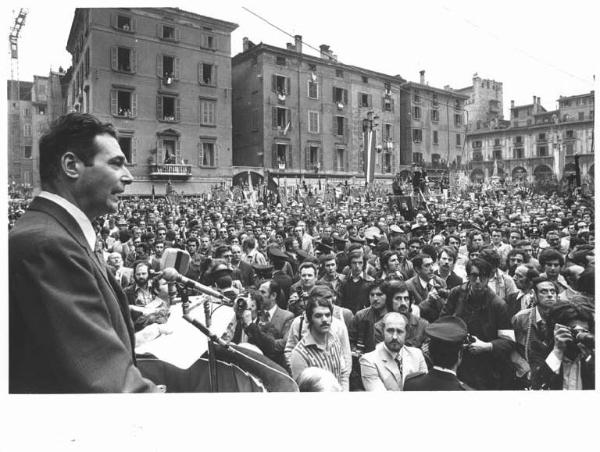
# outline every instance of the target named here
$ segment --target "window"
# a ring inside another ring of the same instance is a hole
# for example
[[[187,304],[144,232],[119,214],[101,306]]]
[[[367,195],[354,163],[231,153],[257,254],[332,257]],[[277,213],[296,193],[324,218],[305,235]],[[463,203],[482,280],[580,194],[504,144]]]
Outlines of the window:
[[[502,160],[502,150],[493,150],[493,160]]]
[[[513,151],[513,158],[516,159],[520,159],[524,158],[524,149],[522,148],[514,148]]]
[[[431,120],[434,122],[439,122],[439,110],[435,109],[434,109],[432,110],[431,111]]]
[[[288,95],[291,91],[291,86],[290,79],[287,77],[279,75],[272,75],[272,91],[273,91],[280,95]]]
[[[336,69],[335,74],[336,72],[336,77],[341,78],[345,77],[344,76],[344,71],[340,69]]]
[[[121,149],[126,158],[127,164],[132,164],[136,163],[135,155],[136,153],[135,144],[135,140],[131,133],[125,133],[119,132],[119,137],[118,141]]]
[[[179,39],[179,30],[172,26],[166,25],[162,25],[161,29],[161,33],[160,35],[161,39],[166,40],[175,41]]]
[[[39,105],[38,108],[38,113],[41,115],[45,115],[46,113],[46,105]]]
[[[547,146],[538,146],[537,150],[538,152],[538,156],[540,157],[544,157],[548,156],[548,150]]]
[[[382,103],[382,109],[383,111],[392,112],[394,111],[394,100],[392,99],[388,96],[387,96],[383,98]]]
[[[421,118],[421,108],[417,106],[414,106],[413,109],[413,119],[416,120],[420,120]]]
[[[135,49],[123,47],[111,47],[111,61],[112,69],[116,71],[130,73],[136,72],[136,54]]]
[[[454,117],[454,123],[455,127],[461,127],[462,123],[462,115],[460,114],[455,114]]]
[[[567,130],[566,133],[566,139],[573,139],[574,137],[574,131],[572,130]]]
[[[216,100],[208,99],[200,99],[200,124],[204,126],[216,126]]]
[[[335,167],[336,171],[344,171],[345,169],[345,149],[342,147],[336,147],[335,160]]]
[[[201,47],[212,50],[216,49],[216,39],[214,35],[207,33],[206,33],[202,35]]]
[[[180,121],[180,100],[177,96],[169,95],[158,95],[157,98],[157,116],[160,121],[175,122]]]
[[[312,72],[316,72],[317,68],[316,64],[310,63],[308,63],[308,69]]]
[[[433,166],[439,166],[441,162],[441,158],[440,154],[435,153],[431,155],[431,161]]]
[[[461,134],[456,134],[456,146],[461,146]]]
[[[314,145],[310,145],[308,146],[307,155],[307,167],[306,169],[312,170],[319,167],[320,162],[319,161],[319,146]]]
[[[418,143],[420,143],[422,140],[422,130],[420,129],[413,129],[413,142]]]
[[[25,145],[23,151],[23,157],[26,159],[31,159],[32,157],[32,146],[30,145]]]
[[[30,123],[25,123],[23,127],[23,136],[26,137],[31,137],[32,135],[32,128]]]
[[[319,113],[315,111],[309,111],[308,114],[308,129],[309,133],[319,133]]]
[[[438,145],[439,143],[438,136],[438,132],[439,131],[435,130],[431,133],[433,133],[432,140],[433,138],[433,143],[434,145]]]
[[[523,143],[522,136],[516,136],[515,139],[515,144],[521,144]]]
[[[131,17],[122,15],[117,15],[116,18],[116,28],[122,31],[130,32],[134,32],[133,22]]]
[[[437,107],[439,104],[438,99],[438,95],[437,93],[433,93],[432,96],[432,105],[433,107]]]
[[[347,104],[348,102],[348,92],[347,90],[342,88],[334,87],[333,90],[333,101],[338,104],[342,105],[342,106]]]
[[[345,118],[341,116],[336,116],[335,119],[335,128],[336,126],[335,133],[336,135],[341,136],[345,135]]]
[[[290,156],[290,148],[289,144],[285,143],[274,143],[273,146],[273,150],[272,163],[274,168],[279,168],[280,163],[286,167],[291,166],[291,158],[287,158]]]
[[[423,154],[419,152],[413,152],[413,163],[417,163],[418,164],[423,162]]]
[[[285,66],[286,64],[286,58],[281,56],[277,56],[276,59],[276,64],[278,65]]]
[[[392,172],[392,154],[386,151],[383,155],[383,172],[388,174]]]
[[[312,81],[308,81],[308,97],[314,99],[318,99],[318,85],[317,83]]]
[[[393,133],[392,124],[386,123],[385,125],[384,123],[383,134],[383,140],[386,141],[392,141],[393,139]]]
[[[476,161],[481,161],[483,160],[483,156],[481,150],[474,150],[473,153],[473,160]]]
[[[574,151],[574,147],[573,143],[566,143],[565,147],[567,156],[568,155],[572,155]]]
[[[175,134],[170,133],[168,134],[159,134],[159,138],[157,142],[157,153],[158,163],[163,164],[175,164],[182,163],[180,141],[179,136]]]
[[[586,119],[584,117],[584,112],[578,112],[578,120],[582,120]]]
[[[418,90],[413,93],[413,103],[420,104],[421,102],[421,98]]]
[[[212,86],[216,86],[217,76],[217,66],[213,64],[205,63],[200,63],[198,69],[199,83],[203,85]]]
[[[501,139],[498,138],[494,139],[494,146],[501,146],[500,140]]]
[[[371,107],[372,104],[371,99],[371,95],[364,93],[359,93],[358,96],[359,106],[362,107]]]
[[[475,149],[481,149],[482,147],[482,141],[480,140],[474,140],[472,143],[472,148]]]
[[[199,165],[203,167],[216,167],[216,143],[213,141],[201,141],[200,146]]]
[[[367,76],[362,76],[362,82],[364,83],[368,83],[368,81],[369,81]]]
[[[130,88],[116,88],[111,90],[111,114],[123,118],[133,118],[137,116],[137,94]]]
[[[513,118],[516,119],[519,117],[519,110],[515,109],[514,111],[513,109]]]
[[[541,142],[545,142],[546,140],[546,135],[545,133],[542,133],[538,134],[538,136],[537,141]]]
[[[272,112],[272,124],[273,128],[278,128],[286,132],[289,128],[291,123],[291,113],[289,109],[281,107],[273,107]]]
[[[455,101],[455,109],[457,110],[461,110],[462,108],[461,100],[457,99]]]
[[[169,55],[159,55],[157,62],[157,72],[158,76],[162,78],[164,84],[168,86],[171,85],[174,80],[178,80],[180,76],[179,63],[179,58]]]

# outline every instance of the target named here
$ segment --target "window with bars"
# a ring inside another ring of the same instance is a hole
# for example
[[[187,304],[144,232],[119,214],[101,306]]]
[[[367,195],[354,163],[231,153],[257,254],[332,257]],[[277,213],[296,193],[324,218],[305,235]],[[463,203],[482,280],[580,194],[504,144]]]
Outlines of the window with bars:
[[[413,159],[413,163],[417,163],[418,164],[423,163],[423,154],[420,152],[413,152],[412,155]]]
[[[414,106],[413,109],[413,120],[420,120],[421,118],[421,108],[418,106]]]
[[[346,119],[342,116],[336,116],[335,119],[335,134],[339,136],[344,136],[345,134],[345,125]]]
[[[435,109],[434,109],[432,110],[431,111],[431,118],[433,122],[439,122],[439,110]]]
[[[513,158],[516,159],[520,159],[524,158],[524,148],[514,148],[513,151]]]
[[[308,80],[308,97],[314,99],[318,99],[318,83],[313,81]]]

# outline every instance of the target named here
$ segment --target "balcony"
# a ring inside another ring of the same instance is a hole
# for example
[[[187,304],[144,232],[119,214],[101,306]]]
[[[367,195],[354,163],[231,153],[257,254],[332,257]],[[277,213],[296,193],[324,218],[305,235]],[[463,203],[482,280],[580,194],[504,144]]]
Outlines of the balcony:
[[[186,179],[192,176],[192,165],[184,164],[152,164],[149,171],[150,173],[150,177],[154,179]]]

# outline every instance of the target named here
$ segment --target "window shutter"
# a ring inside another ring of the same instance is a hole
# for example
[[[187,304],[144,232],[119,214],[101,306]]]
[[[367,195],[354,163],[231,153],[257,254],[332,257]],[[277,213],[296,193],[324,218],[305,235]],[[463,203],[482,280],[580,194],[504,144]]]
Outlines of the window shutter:
[[[115,47],[111,47],[110,51],[111,53],[111,67],[113,70],[117,70],[118,69],[117,60],[117,48]]]
[[[217,65],[213,65],[212,68],[212,78],[212,85],[216,87],[217,85],[217,70],[218,66]]]
[[[308,170],[309,168],[310,162],[310,158],[309,154],[310,152],[310,148],[309,146],[305,146],[305,152],[304,150],[305,160],[305,169]]]
[[[135,73],[137,70],[137,54],[136,49],[131,49],[131,72]]]
[[[370,93],[368,96],[368,106],[371,107],[373,106],[372,101],[372,96]]]
[[[176,121],[180,121],[181,110],[180,105],[180,98],[176,98],[175,101],[175,117]]]
[[[202,62],[198,63],[198,67],[197,74],[198,82],[202,84]]]
[[[290,109],[286,109],[286,121],[284,125],[284,128],[287,127],[288,123],[291,125],[288,128],[288,134],[292,127],[292,112]]]
[[[272,76],[272,91],[275,92],[276,92],[277,78],[277,77],[274,73]]]
[[[390,98],[391,112],[394,112],[395,107],[394,104],[394,99],[392,98]]]
[[[277,127],[277,109],[276,107],[272,107],[272,127],[275,128]]]
[[[360,93],[357,93],[358,99],[357,97],[358,106],[361,107],[362,105],[362,93],[358,92]]]
[[[219,166],[219,156],[221,149],[221,148],[220,144],[215,143],[214,146],[214,166],[217,167]]]
[[[162,78],[164,76],[163,69],[163,55],[159,54],[157,56],[157,75]]]
[[[113,28],[117,28],[117,14],[113,14],[112,16],[111,14],[111,25]]]
[[[131,113],[132,117],[136,117],[137,115],[137,93],[131,93]]]
[[[131,27],[131,31],[134,32],[135,32],[137,27],[137,23],[136,18],[132,17],[130,21]]]
[[[332,124],[331,131],[333,135],[337,135],[337,117],[338,116],[334,115],[332,117]]]
[[[157,36],[162,39],[162,24],[157,24]]]
[[[382,99],[381,104],[381,109],[382,111],[386,111],[385,108],[385,99],[386,101],[385,97],[380,98]]]
[[[293,168],[292,148],[292,146],[290,143],[287,147],[286,152],[287,152],[286,159],[286,168]]]
[[[272,167],[274,168],[278,168],[277,149],[277,145],[278,144],[274,143],[272,145]]]
[[[164,162],[164,150],[163,141],[160,137],[157,141],[157,158],[158,156],[157,164],[163,164]]]
[[[332,101],[335,102],[336,102],[336,87],[334,87],[336,86],[332,87]]]
[[[117,91],[113,89],[113,90],[110,91],[110,105],[111,113],[112,115],[116,115],[118,111],[118,95]]]
[[[180,41],[181,39],[181,30],[179,28],[175,28],[175,39],[176,41]]]
[[[175,162],[176,164],[180,164],[182,162],[181,149],[181,139],[179,138],[178,137],[176,141],[175,158]]]
[[[181,79],[180,78],[180,58],[176,57],[174,60],[174,78],[177,80]]]
[[[291,79],[288,77],[286,77],[286,94],[289,95],[290,95],[291,91]]]
[[[347,105],[348,103],[348,93],[347,89],[344,89],[343,92],[343,99],[344,105]]]
[[[131,163],[133,164],[137,163],[136,157],[137,145],[137,137],[132,137],[131,142]]]
[[[161,120],[163,119],[162,98],[159,94],[159,96],[157,96],[157,107],[156,111],[157,117],[160,121]]]
[[[202,166],[203,162],[203,143],[200,141],[198,144],[198,166]]]

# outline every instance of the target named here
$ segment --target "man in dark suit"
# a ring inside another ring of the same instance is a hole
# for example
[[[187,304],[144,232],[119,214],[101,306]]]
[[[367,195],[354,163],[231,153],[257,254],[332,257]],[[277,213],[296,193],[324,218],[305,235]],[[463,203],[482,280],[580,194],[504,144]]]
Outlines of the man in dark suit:
[[[256,275],[252,265],[242,260],[242,248],[238,245],[231,245],[232,258],[231,263],[233,271],[232,276],[232,280],[239,280],[244,288],[248,289],[255,286]]]
[[[467,325],[460,317],[446,316],[440,318],[426,328],[426,334],[430,339],[428,350],[433,366],[427,374],[415,374],[407,377],[404,386],[404,391],[458,391],[471,389],[457,378],[456,373],[462,357],[463,345],[467,336]]]
[[[412,260],[413,267],[416,274],[406,282],[406,286],[413,296],[414,304],[418,306],[420,310],[420,316],[431,323],[435,321],[438,317],[443,305],[443,301],[436,287],[443,289],[447,288],[444,280],[434,274],[433,265],[433,260],[429,255],[423,254],[417,254]]]
[[[117,211],[118,196],[133,179],[126,166],[126,158],[119,146],[114,128],[87,114],[71,113],[58,119],[40,141],[40,174],[42,190],[12,230],[9,238],[9,389],[13,393],[157,392],[157,386],[142,376],[136,365],[134,353],[134,332],[125,295],[105,264],[94,253],[96,237],[91,221],[101,215]]]

